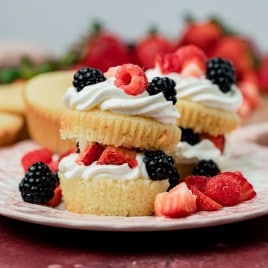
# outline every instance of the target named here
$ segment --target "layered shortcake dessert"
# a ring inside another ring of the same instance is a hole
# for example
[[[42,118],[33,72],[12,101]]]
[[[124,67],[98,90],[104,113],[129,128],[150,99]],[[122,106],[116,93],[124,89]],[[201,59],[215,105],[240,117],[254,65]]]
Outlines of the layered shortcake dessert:
[[[137,216],[152,215],[154,211],[154,201],[157,194],[172,188],[178,183],[179,175],[175,167],[173,158],[164,152],[175,147],[180,140],[181,132],[176,123],[179,113],[174,104],[176,103],[174,83],[169,81],[168,86],[164,80],[160,83],[161,90],[156,94],[150,94],[147,77],[144,72],[138,65],[127,64],[120,66],[114,67],[104,74],[97,69],[84,67],[75,73],[72,86],[68,88],[63,97],[64,102],[68,110],[63,116],[61,122],[61,138],[70,139],[78,144],[78,151],[62,159],[59,165],[59,176],[65,205],[67,210],[73,212],[100,215],[127,216]]]
[[[219,171],[221,164],[227,159],[230,154],[228,143],[228,136],[239,124],[239,118],[237,111],[242,101],[242,96],[239,90],[235,84],[236,80],[235,71],[231,62],[222,58],[216,58],[208,59],[202,50],[195,46],[189,45],[177,49],[174,53],[157,55],[155,68],[151,69],[146,72],[148,79],[152,83],[157,83],[157,79],[164,77],[168,77],[175,81],[177,102],[176,106],[180,112],[181,116],[177,119],[177,124],[182,132],[182,137],[180,142],[172,153],[182,177],[192,174],[209,175],[215,175]]]

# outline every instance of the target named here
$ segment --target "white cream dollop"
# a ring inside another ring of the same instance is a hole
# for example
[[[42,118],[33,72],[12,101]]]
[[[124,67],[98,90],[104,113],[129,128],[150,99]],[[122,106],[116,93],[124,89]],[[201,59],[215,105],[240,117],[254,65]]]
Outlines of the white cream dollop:
[[[236,112],[241,104],[242,100],[242,95],[240,91],[236,85],[231,85],[231,89],[228,93],[223,93],[216,84],[214,84],[208,79],[204,77],[199,78],[191,77],[185,78],[180,76],[180,74],[176,73],[162,74],[159,69],[156,68],[145,71],[149,81],[151,81],[155,76],[164,77],[168,77],[174,80],[176,84],[177,99],[187,99],[196,102],[201,103],[208,107],[218,108],[223,110]]]
[[[202,159],[207,160],[211,159],[212,160],[220,167],[223,165],[221,164],[225,162],[230,158],[231,154],[231,149],[229,139],[226,135],[225,138],[225,144],[223,153],[215,146],[213,142],[208,139],[204,139],[202,140],[198,143],[194,145],[190,145],[189,143],[182,141],[178,143],[175,149],[171,152],[170,153],[172,156],[175,162],[178,163],[187,164],[196,163]]]
[[[75,161],[78,155],[77,153],[73,153],[64,158],[60,161],[59,168],[59,172],[64,174],[67,179],[72,179],[77,177],[81,178],[85,180],[92,179],[97,179],[106,178],[113,179],[130,180],[134,180],[140,178],[146,179],[150,179],[146,170],[146,168],[143,162],[144,154],[138,153],[136,158],[138,163],[136,167],[130,168],[127,163],[120,165],[99,165],[95,160],[91,165],[87,166],[78,164]]]
[[[154,118],[157,121],[169,124],[175,124],[177,119],[180,115],[176,108],[173,105],[171,101],[167,101],[162,93],[154,95],[149,95],[147,91],[144,92],[135,96],[126,94],[122,89],[116,87],[114,83],[114,78],[108,78],[106,81],[87,86],[77,93],[76,88],[72,87],[68,88],[63,97],[64,104],[67,108],[82,111],[86,111],[96,107],[102,110],[108,110],[112,112],[128,115],[137,115]]]

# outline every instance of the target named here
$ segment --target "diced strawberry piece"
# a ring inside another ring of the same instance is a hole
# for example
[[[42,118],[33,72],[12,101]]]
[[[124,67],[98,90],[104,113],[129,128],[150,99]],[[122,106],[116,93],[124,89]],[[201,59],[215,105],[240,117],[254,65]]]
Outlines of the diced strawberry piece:
[[[195,187],[191,185],[188,185],[188,186],[194,195],[196,195],[197,199],[196,198],[197,205],[197,209],[200,211],[213,211],[218,210],[222,208],[222,205],[221,205],[210,198],[206,195],[200,191]]]
[[[59,162],[58,160],[55,160],[51,161],[51,162],[47,164],[51,171],[55,173],[58,172],[58,168]]]
[[[107,164],[116,165],[120,165],[126,163],[130,166],[128,167],[133,168],[137,166],[136,151],[134,150],[123,148],[121,147],[107,146],[99,158],[97,162],[97,164],[104,165],[109,165]]]
[[[205,191],[205,187],[209,178],[205,176],[201,176],[193,175],[191,176],[189,176],[185,178],[185,183],[186,181],[187,186],[193,186],[199,190],[200,191],[204,193]]]
[[[52,152],[47,148],[39,148],[41,149],[36,149],[27,153],[22,157],[21,162],[21,163],[25,173],[31,165],[36,162],[42,162],[46,164],[50,163],[52,160]]]
[[[179,73],[181,69],[181,67],[178,59],[176,54],[174,53],[160,53],[156,55],[155,60],[155,66],[160,70],[162,74],[166,74],[174,72],[175,73]]]
[[[76,160],[76,163],[87,166],[93,163],[93,162],[98,160],[104,150],[104,149],[100,144],[96,143],[90,145],[81,152],[78,156]]]
[[[173,218],[184,217],[189,215],[197,211],[196,200],[196,196],[194,196],[190,190],[189,190],[184,182],[182,182],[175,187],[170,191],[157,194],[154,204],[154,211],[156,216],[160,216]]]
[[[47,206],[52,207],[56,207],[61,203],[62,197],[62,192],[60,187],[59,185],[55,188],[54,192],[54,196],[46,203]]]
[[[192,75],[196,77],[200,77],[200,76],[205,74],[206,72],[206,65],[207,57],[203,51],[199,48],[197,46],[191,45],[186,45],[188,46],[183,46],[179,48],[175,52],[178,58],[179,62],[181,66],[181,74],[184,76],[190,76]]]
[[[117,68],[115,75],[115,85],[120,88],[124,90],[127,94],[132,95],[137,95],[143,93],[146,89],[148,85],[148,81],[146,76],[144,72],[138,65],[130,64],[125,64]]]
[[[220,174],[222,174],[230,176],[238,182],[241,188],[240,201],[241,202],[248,200],[256,196],[256,192],[254,190],[253,185],[249,183],[247,179],[245,178],[241,172],[237,171],[238,172],[224,172]]]
[[[207,133],[202,133],[201,135],[200,133],[200,138],[203,139],[207,139],[214,143],[215,146],[220,150],[221,154],[223,154],[225,145],[225,136],[223,135],[214,136]]]
[[[224,206],[230,206],[238,204],[240,202],[241,188],[239,184],[236,180],[232,179],[234,177],[227,174],[220,174],[215,176],[208,180],[208,181],[205,188],[205,194],[212,199],[218,203]]]

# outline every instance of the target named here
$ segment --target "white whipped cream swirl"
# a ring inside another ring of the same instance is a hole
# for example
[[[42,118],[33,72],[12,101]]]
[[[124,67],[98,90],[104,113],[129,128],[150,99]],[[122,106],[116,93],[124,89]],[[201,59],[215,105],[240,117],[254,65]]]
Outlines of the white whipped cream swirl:
[[[97,179],[106,178],[113,179],[130,180],[134,180],[139,178],[146,179],[150,179],[146,170],[145,164],[143,162],[144,154],[138,153],[136,157],[138,163],[136,167],[130,168],[127,163],[120,165],[110,165],[112,164],[104,165],[99,165],[95,160],[91,165],[87,166],[78,164],[75,161],[78,155],[77,153],[73,153],[64,158],[60,161],[59,168],[59,172],[64,174],[67,179],[71,179],[79,177],[85,180],[92,179]]]
[[[82,111],[86,111],[96,107],[102,110],[108,110],[112,112],[128,115],[137,115],[154,118],[157,121],[169,124],[175,124],[177,119],[180,115],[176,108],[173,105],[171,101],[167,101],[162,93],[154,95],[149,95],[147,91],[145,91],[141,94],[135,96],[129,95],[122,90],[114,85],[114,78],[109,78],[103,82],[102,82],[84,87],[81,91],[77,92],[76,88],[72,87],[68,88],[64,95],[63,100],[66,107],[70,109]]]
[[[228,111],[237,111],[242,101],[242,95],[240,91],[236,85],[231,85],[231,89],[228,93],[223,93],[216,84],[214,84],[208,79],[204,77],[198,78],[193,77],[183,78],[177,73],[162,74],[159,69],[156,68],[145,71],[149,81],[151,81],[155,76],[164,77],[168,77],[176,82],[177,99],[188,99],[194,102],[202,103],[204,106],[222,109]]]

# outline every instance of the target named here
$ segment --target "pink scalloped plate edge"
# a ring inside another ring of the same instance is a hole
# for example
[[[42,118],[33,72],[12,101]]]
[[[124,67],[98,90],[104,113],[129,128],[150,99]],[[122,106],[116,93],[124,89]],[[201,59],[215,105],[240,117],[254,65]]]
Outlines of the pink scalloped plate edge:
[[[230,140],[233,151],[231,165],[229,165],[228,170],[241,170],[253,185],[258,195],[251,200],[232,207],[225,208],[219,211],[211,212],[200,212],[184,218],[174,219],[169,219],[151,216],[145,217],[123,217],[101,216],[88,215],[71,213],[66,211],[63,204],[56,208],[51,208],[44,206],[30,204],[22,201],[18,188],[18,184],[24,174],[20,165],[20,158],[25,152],[38,147],[33,141],[23,141],[12,146],[0,149],[0,215],[27,222],[50,226],[74,229],[106,231],[162,231],[197,228],[213,226],[236,222],[254,218],[268,214],[268,143],[268,123],[264,123],[241,128],[232,134]]]

